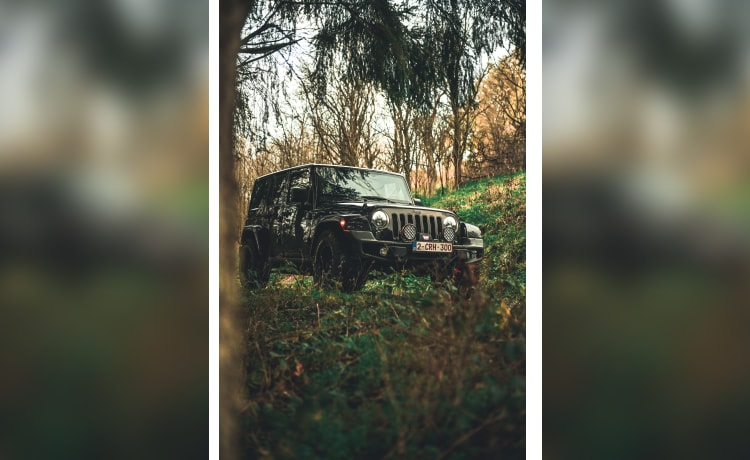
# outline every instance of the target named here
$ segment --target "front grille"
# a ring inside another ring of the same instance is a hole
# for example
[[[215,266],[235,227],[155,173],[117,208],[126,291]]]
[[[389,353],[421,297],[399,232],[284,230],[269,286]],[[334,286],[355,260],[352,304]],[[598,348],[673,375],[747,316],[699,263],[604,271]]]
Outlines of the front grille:
[[[442,234],[442,215],[421,215],[402,213],[392,213],[391,217],[394,239],[397,239],[402,227],[407,224],[413,224],[416,228],[418,234],[426,233],[430,234],[431,239],[438,240]]]

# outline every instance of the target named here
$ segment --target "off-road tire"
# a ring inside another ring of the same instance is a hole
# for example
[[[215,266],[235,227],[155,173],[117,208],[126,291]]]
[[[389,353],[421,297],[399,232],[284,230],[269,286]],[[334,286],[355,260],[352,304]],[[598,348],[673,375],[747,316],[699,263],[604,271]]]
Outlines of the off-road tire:
[[[259,289],[266,286],[270,277],[270,270],[267,263],[260,254],[253,241],[248,241],[240,247],[239,256],[239,269],[241,285],[246,289]]]
[[[480,280],[480,264],[475,262],[468,264],[462,266],[459,273],[456,274],[454,280],[455,284],[458,289],[459,296],[468,299],[472,297]]]
[[[364,283],[364,277],[358,260],[346,251],[345,245],[337,235],[330,231],[326,231],[321,236],[317,243],[314,255],[313,268],[313,275],[315,283],[318,287],[326,289],[339,289],[345,292],[352,292],[361,288]]]

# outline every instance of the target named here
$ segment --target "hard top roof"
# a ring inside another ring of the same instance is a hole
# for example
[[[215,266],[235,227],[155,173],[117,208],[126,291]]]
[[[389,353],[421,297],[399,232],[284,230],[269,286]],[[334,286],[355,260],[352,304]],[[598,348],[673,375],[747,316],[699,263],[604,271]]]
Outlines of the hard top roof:
[[[301,165],[288,168],[277,171],[260,176],[255,180],[258,180],[270,176],[294,170],[299,169],[307,168],[315,166],[320,167],[330,167],[337,168],[354,169],[367,171],[371,171],[396,175],[403,177],[403,174],[394,172],[376,169],[372,169],[352,166],[324,164],[312,163]]]

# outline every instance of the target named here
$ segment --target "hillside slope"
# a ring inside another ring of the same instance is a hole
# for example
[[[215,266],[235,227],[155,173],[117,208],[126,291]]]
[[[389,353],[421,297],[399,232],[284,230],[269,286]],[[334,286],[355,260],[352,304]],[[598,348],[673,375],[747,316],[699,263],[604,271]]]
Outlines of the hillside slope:
[[[489,292],[503,292],[502,297],[515,306],[523,306],[525,301],[525,279],[526,263],[525,259],[526,187],[526,176],[524,171],[508,176],[500,176],[466,184],[457,191],[440,196],[424,199],[426,205],[456,211],[461,219],[478,226],[482,229],[486,250],[483,265],[483,286]]]
[[[460,298],[452,287],[435,289],[429,279],[403,274],[382,275],[368,282],[362,292],[349,295],[315,289],[309,277],[276,276],[266,289],[246,294],[247,334],[246,348],[247,390],[244,418],[245,448],[247,458],[524,458],[525,448],[525,173],[473,183],[445,196],[425,200],[428,204],[456,210],[462,218],[483,228],[486,245],[482,285],[471,301]]]

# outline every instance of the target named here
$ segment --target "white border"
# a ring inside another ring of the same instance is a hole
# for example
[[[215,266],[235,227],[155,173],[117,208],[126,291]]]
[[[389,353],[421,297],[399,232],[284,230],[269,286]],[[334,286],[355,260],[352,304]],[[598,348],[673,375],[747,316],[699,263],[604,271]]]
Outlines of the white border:
[[[542,0],[533,0],[526,5],[527,27],[526,31],[527,93],[526,141],[527,171],[526,272],[526,364],[526,459],[542,458],[542,212],[542,39]]]

